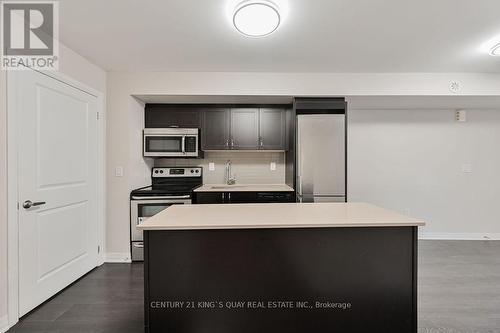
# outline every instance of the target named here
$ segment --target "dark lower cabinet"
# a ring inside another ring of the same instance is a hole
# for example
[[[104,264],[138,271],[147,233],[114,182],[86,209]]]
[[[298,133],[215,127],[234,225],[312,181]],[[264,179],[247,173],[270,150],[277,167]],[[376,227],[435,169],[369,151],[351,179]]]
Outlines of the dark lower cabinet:
[[[225,193],[223,192],[195,192],[193,195],[193,203],[198,204],[219,204],[224,203]]]
[[[258,203],[270,203],[277,202],[275,203],[284,202],[295,202],[295,196],[293,192],[261,192],[257,193],[257,198],[256,198]]]
[[[227,192],[226,194],[228,199],[227,203],[253,203],[257,202],[256,197],[257,199],[257,193],[255,192]]]
[[[199,204],[210,204],[233,203],[261,203],[284,202],[293,202],[295,201],[293,192],[195,192],[194,197],[194,203]]]

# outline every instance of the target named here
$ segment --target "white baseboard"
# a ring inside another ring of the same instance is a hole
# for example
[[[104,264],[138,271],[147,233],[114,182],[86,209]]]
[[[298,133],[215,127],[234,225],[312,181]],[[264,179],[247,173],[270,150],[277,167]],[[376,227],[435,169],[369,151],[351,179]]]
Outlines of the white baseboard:
[[[443,233],[423,232],[419,232],[419,239],[426,240],[500,240],[500,233]]]
[[[8,318],[8,316],[6,315],[2,317],[0,317],[0,333],[4,333],[7,332],[10,328]]]
[[[113,252],[109,253],[106,253],[105,258],[105,262],[108,263],[131,263],[131,254],[128,252],[121,253],[117,252]]]

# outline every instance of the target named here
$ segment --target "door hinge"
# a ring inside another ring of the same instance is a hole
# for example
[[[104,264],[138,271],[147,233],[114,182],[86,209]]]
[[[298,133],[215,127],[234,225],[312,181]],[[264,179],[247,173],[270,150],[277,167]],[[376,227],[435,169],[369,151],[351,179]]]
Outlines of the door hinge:
[[[96,116],[97,120],[101,119],[100,118],[100,113],[98,112],[97,111]]]
[[[99,251],[97,251],[99,255],[100,251],[100,247],[99,245],[97,250]]]

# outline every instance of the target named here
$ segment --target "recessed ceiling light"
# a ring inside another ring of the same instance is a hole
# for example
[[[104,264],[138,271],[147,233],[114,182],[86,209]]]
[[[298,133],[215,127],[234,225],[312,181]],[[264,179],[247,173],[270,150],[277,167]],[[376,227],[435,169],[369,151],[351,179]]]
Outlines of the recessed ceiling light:
[[[276,5],[269,1],[244,1],[235,8],[233,15],[233,23],[236,29],[241,33],[247,36],[254,37],[260,37],[268,35],[274,32],[279,26],[281,19],[279,11]]]
[[[497,44],[491,48],[490,53],[490,55],[495,56],[500,56],[500,43]]]

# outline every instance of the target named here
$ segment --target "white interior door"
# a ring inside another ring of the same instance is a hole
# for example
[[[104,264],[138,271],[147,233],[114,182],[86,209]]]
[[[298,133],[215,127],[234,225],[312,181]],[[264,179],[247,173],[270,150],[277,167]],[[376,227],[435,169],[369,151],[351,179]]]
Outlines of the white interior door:
[[[97,174],[98,167],[97,152],[98,145],[97,118],[97,98],[89,94],[43,74],[33,71],[19,72],[17,84],[18,136],[19,232],[19,311],[22,316],[96,266],[98,253]],[[33,202],[33,206],[28,209],[29,201]]]

